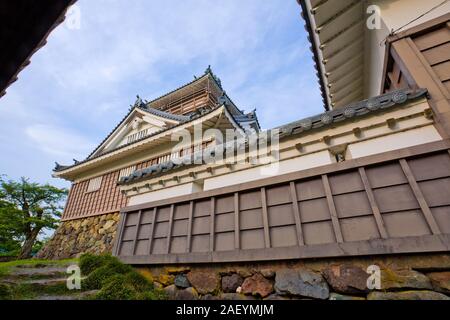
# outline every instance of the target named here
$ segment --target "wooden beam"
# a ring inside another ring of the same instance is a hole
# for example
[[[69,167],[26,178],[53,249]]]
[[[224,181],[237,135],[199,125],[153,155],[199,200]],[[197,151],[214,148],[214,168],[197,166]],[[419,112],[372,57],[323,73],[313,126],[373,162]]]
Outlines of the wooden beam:
[[[296,223],[297,239],[299,247],[304,245],[304,241],[302,229],[300,212],[299,207],[297,193],[295,185],[295,182],[290,182],[290,188],[292,203],[294,215],[295,223]]]
[[[384,239],[388,238],[388,234],[383,220],[378,206],[365,170],[362,166],[358,170],[366,192],[372,211],[373,214],[381,237]]]
[[[192,229],[193,220],[194,202],[195,201],[190,201],[189,206],[188,226],[187,235],[186,252],[190,253],[191,249]]]
[[[270,249],[271,245],[270,236],[268,218],[267,202],[266,197],[266,192],[265,187],[261,188],[261,194],[262,210],[262,214],[264,229],[264,233],[265,247]]]
[[[137,240],[141,223],[142,210],[139,210],[138,212],[138,216],[137,220],[135,233],[133,241],[133,245],[132,254],[134,255],[135,253]]]
[[[215,245],[214,247],[215,233],[215,197],[211,197],[211,204],[210,223],[210,239],[209,243],[210,251],[214,251]]]
[[[174,212],[174,205],[173,203],[170,207],[169,222],[167,238],[166,253],[169,253],[170,251],[170,247],[172,231],[173,222]]]
[[[404,173],[415,196],[418,202],[426,220],[433,234],[439,234],[441,233],[433,215],[427,203],[419,186],[416,181],[414,176],[406,160],[402,158],[399,162]]]
[[[149,238],[148,251],[149,254],[152,254],[152,246],[154,235],[155,226],[157,213],[157,207],[154,207],[153,209],[153,213],[151,227]]]
[[[338,243],[342,243],[343,242],[343,238],[335,206],[331,190],[329,183],[328,176],[324,174],[323,176],[322,174],[322,180],[325,192],[328,205],[331,218],[334,231],[336,239]]]
[[[240,249],[240,239],[239,212],[239,194],[240,193],[236,192],[234,194],[234,233],[235,249]]]
[[[120,254],[121,241],[124,227],[126,218],[127,218],[127,214],[123,213],[119,213],[119,220],[117,228],[116,233],[114,240],[115,241],[113,250],[113,254],[117,256]]]

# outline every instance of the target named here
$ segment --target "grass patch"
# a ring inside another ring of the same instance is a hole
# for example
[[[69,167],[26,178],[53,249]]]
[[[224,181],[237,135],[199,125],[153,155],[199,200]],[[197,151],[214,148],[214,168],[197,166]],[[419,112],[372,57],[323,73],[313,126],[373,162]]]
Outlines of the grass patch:
[[[78,259],[51,260],[29,259],[25,260],[17,260],[5,262],[0,262],[0,277],[8,275],[11,269],[17,267],[21,266],[36,267],[43,266],[41,265],[62,266],[72,264],[78,264]]]

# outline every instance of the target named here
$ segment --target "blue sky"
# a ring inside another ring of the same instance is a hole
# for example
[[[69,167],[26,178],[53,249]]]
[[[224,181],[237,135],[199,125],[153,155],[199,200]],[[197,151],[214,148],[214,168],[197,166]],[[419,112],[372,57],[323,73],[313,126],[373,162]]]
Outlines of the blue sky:
[[[150,100],[193,79],[193,75],[201,75],[209,64],[220,78],[227,93],[240,108],[249,111],[256,107],[261,126],[269,128],[321,112],[323,108],[310,50],[300,13],[300,8],[295,0],[229,0],[225,1],[191,0],[179,1],[171,0],[133,1],[117,0],[79,0],[77,4],[80,14],[80,29],[72,29],[65,22],[52,32],[46,45],[33,56],[30,65],[19,74],[19,80],[8,88],[6,96],[0,98],[0,173],[15,179],[25,176],[42,183],[49,182],[58,186],[69,186],[68,182],[50,177],[54,162],[71,163],[73,158],[84,159],[126,113],[138,94],[144,99]]]

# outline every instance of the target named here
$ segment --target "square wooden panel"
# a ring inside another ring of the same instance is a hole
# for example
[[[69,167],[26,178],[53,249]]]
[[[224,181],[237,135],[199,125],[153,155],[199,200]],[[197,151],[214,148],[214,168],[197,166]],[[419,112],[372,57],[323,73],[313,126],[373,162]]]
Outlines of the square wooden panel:
[[[126,241],[127,240],[134,240],[135,236],[136,228],[136,226],[129,226],[124,228],[122,236],[122,240]]]
[[[326,198],[322,198],[318,199],[301,201],[300,200],[299,205],[301,220],[303,223],[323,220],[331,218],[329,211],[328,204]]]
[[[436,154],[409,160],[408,159],[408,163],[414,176],[417,181],[446,177],[450,177],[450,155],[446,152],[444,153]]]
[[[167,237],[168,233],[168,229],[169,223],[167,222],[160,222],[155,224],[154,234],[153,238],[156,238]]]
[[[259,208],[261,207],[261,190],[256,190],[258,191],[244,192],[239,193],[239,206],[241,210],[246,210],[250,209]]]
[[[387,231],[390,237],[399,237],[416,236],[427,235],[431,234],[431,233],[421,211],[419,210],[412,210],[410,211],[406,211],[383,214],[382,215],[383,220],[385,223]]]
[[[127,226],[136,225],[138,222],[138,212],[134,212],[132,213],[127,213],[125,226]]]
[[[336,242],[336,240],[333,229],[331,221],[324,221],[320,222],[316,222],[312,223],[302,224],[302,228],[304,237],[305,245],[321,244],[332,243]]]
[[[133,253],[133,241],[123,241],[121,244],[120,250],[119,251],[119,255],[126,256],[131,256]]]
[[[193,218],[192,233],[193,235],[198,234],[205,234],[210,233],[210,217],[209,216],[205,217]]]
[[[343,237],[345,242],[367,240],[380,238],[375,219],[371,216],[367,216],[363,217],[358,217],[342,219],[339,220]]]
[[[234,250],[234,232],[225,232],[223,233],[219,233],[215,234],[215,251],[225,251]]]
[[[139,228],[138,235],[138,239],[149,239],[151,231],[151,224],[141,224]]]
[[[210,251],[209,246],[209,235],[194,235],[196,236],[192,236],[191,243],[191,251],[194,252],[208,252]]]
[[[428,205],[431,206],[435,206],[450,205],[450,178],[442,178],[438,179],[420,182],[418,183],[421,190],[425,198]]]
[[[252,228],[256,228],[263,227],[262,210],[260,209],[254,209],[250,210],[246,210],[240,211],[239,215],[240,217],[240,229],[242,230]]]
[[[407,183],[407,180],[403,172],[399,163],[395,162],[396,163],[391,163],[379,165],[378,166],[366,167],[366,173],[370,184],[372,188],[376,188],[385,186],[389,186],[398,184]]]
[[[187,241],[187,237],[172,237],[171,240],[170,253],[185,253],[186,251]]]
[[[215,231],[218,232],[230,231],[234,231],[234,213],[227,213],[225,214],[215,215]]]
[[[263,229],[255,229],[253,230],[249,230],[241,231],[240,238],[241,244],[241,248],[244,249],[252,249],[265,248],[264,233]]]
[[[270,228],[270,232],[271,246],[274,247],[289,247],[298,245],[297,235],[295,226],[285,226],[281,227],[272,227]]]
[[[157,208],[156,221],[159,222],[163,221],[167,221],[169,220],[170,212],[170,207],[159,207]]]
[[[297,183],[296,182],[296,187],[298,200],[303,200],[316,198],[320,197],[325,196],[325,193],[322,180],[320,177],[314,179],[301,181]]]
[[[190,204],[188,203],[184,203],[186,204],[179,204],[175,205],[174,210],[174,219],[176,220],[183,219],[187,219],[189,216]]]
[[[271,206],[274,205],[289,203],[293,200],[291,200],[290,189],[290,184],[286,184],[284,185],[268,188],[266,188],[266,193],[267,205]]]
[[[186,219],[182,220],[177,220],[173,221],[172,232],[172,236],[176,236],[187,235],[188,227],[188,220]]]
[[[141,216],[141,224],[151,223],[153,218],[153,209],[149,209],[151,210],[143,210]]]
[[[416,209],[420,207],[409,185],[407,184],[394,186],[382,188],[374,190],[374,195],[379,208],[381,212],[390,212],[403,210]]]
[[[147,255],[149,254],[148,249],[149,241],[148,239],[146,240],[138,240],[136,243],[135,255]]]
[[[153,239],[152,246],[152,254],[166,254],[167,246],[167,239],[165,238],[162,238],[158,239]]]
[[[365,215],[372,214],[372,210],[368,199],[365,191],[361,191],[357,192],[338,195],[333,196],[334,201],[338,217],[342,218],[345,217],[349,217]]]
[[[216,213],[233,212],[234,210],[234,195],[230,195],[232,196],[221,197],[217,197],[216,200],[215,207]]]
[[[333,194],[338,194],[351,192],[364,190],[364,186],[358,171],[352,171],[336,174],[330,175],[328,176],[331,190]]]
[[[282,204],[284,205],[279,205],[268,207],[268,218],[269,226],[277,226],[284,225],[295,224],[295,220],[293,211],[292,204]]]
[[[433,208],[431,209],[433,216],[434,216],[437,223],[441,232],[444,233],[450,233],[450,206],[445,206],[441,207]]]
[[[194,207],[193,217],[209,216],[211,212],[211,200],[207,199],[209,200],[204,200],[195,202]]]

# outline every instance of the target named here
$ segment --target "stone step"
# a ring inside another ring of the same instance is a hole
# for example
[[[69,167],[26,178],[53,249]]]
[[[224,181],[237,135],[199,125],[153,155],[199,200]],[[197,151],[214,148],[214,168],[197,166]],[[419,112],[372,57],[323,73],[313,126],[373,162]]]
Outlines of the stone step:
[[[29,280],[21,281],[22,284],[36,285],[45,286],[52,286],[66,283],[67,278],[54,278],[50,279],[33,279]]]
[[[35,278],[40,277],[46,277],[50,278],[61,277],[61,276],[66,274],[66,268],[64,267],[46,267],[44,268],[15,268],[10,271],[9,276],[9,277],[18,278],[23,278],[21,277],[27,278],[31,277]]]

